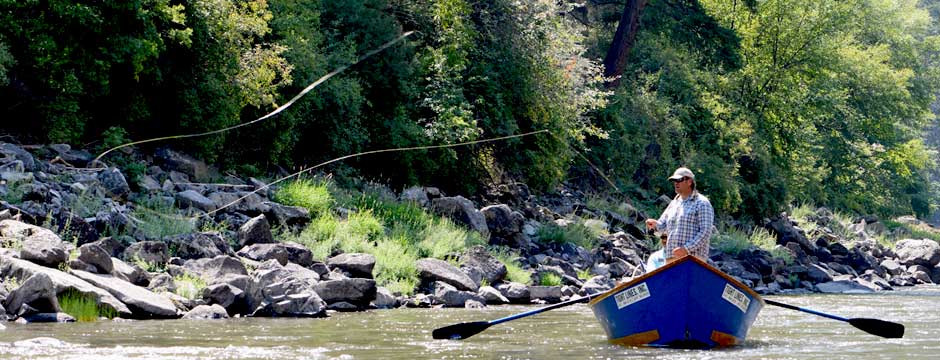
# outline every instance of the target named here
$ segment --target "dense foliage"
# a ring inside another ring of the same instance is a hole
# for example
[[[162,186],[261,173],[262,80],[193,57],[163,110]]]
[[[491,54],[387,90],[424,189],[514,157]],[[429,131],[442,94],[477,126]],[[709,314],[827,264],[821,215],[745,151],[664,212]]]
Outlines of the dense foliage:
[[[597,173],[576,155],[581,152],[634,198],[644,202],[672,192],[664,178],[675,166],[686,165],[698,172],[700,187],[722,213],[759,218],[784,209],[789,202],[811,201],[851,211],[926,215],[940,204],[940,185],[925,179],[937,170],[936,142],[926,130],[938,122],[931,110],[939,85],[938,1],[649,0],[642,12],[639,33],[618,87],[607,89],[598,64],[604,57],[624,4],[610,1],[496,0],[128,0],[124,1],[0,0],[0,132],[40,142],[101,143],[107,134],[125,134],[130,140],[211,131],[249,122],[273,110],[319,78],[413,29],[414,35],[330,79],[282,113],[263,122],[228,132],[170,142],[227,168],[246,173],[305,166],[361,151],[411,146],[451,144],[547,129],[546,133],[499,142],[442,149],[380,154],[350,159],[330,171],[373,178],[399,185],[423,183],[458,191],[474,191],[493,181],[522,180],[537,189],[548,189],[566,179],[602,186]]]

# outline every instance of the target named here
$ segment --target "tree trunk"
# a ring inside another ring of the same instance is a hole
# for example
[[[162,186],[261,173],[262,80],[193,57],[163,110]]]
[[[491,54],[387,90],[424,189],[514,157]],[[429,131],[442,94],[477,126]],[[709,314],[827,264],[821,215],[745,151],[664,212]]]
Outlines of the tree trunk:
[[[627,0],[627,1],[611,45],[607,53],[604,61],[605,73],[605,77],[612,78],[607,84],[608,89],[616,87],[620,84],[620,76],[624,69],[628,55],[635,42],[635,38],[639,23],[640,15],[644,6],[645,6],[648,0]]]

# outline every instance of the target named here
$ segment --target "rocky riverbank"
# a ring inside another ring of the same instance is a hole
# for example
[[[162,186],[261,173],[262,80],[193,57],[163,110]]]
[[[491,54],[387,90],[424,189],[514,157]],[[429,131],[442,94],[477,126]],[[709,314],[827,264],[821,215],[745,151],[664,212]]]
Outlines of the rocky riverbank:
[[[318,260],[306,246],[277,238],[271,226],[298,231],[312,221],[308,209],[273,202],[273,190],[257,179],[219,174],[201,161],[166,148],[147,155],[127,151],[120,156],[148,164],[121,170],[104,163],[92,165],[93,155],[66,145],[26,146],[0,142],[0,301],[0,318],[21,321],[69,321],[72,317],[63,313],[59,299],[67,293],[91,299],[112,314],[125,318],[221,318],[236,316],[323,317],[330,312],[413,306],[477,307],[507,303],[552,303],[605,290],[640,273],[653,244],[640,227],[646,215],[625,203],[616,204],[618,211],[588,205],[588,198],[577,190],[561,189],[556,193],[534,197],[524,184],[501,185],[472,200],[459,196],[450,196],[433,187],[413,187],[396,194],[399,200],[411,202],[483,234],[491,245],[509,246],[519,252],[519,264],[532,275],[532,285],[508,281],[506,267],[484,247],[474,247],[449,259],[422,258],[415,263],[421,281],[414,295],[396,295],[375,282],[376,259],[370,254],[345,253]],[[713,248],[710,262],[761,293],[826,292],[873,292],[924,283],[940,283],[940,245],[934,240],[913,238],[901,228],[891,230],[874,216],[864,216],[842,225],[828,209],[820,208],[804,220],[813,225],[809,234],[785,213],[760,225],[771,231],[778,246],[770,251],[753,246]],[[183,210],[201,231],[163,236],[147,230],[146,209],[157,205]],[[548,226],[560,228],[586,225],[599,230],[590,249],[562,241],[543,241],[539,229]],[[894,222],[936,231],[913,218],[898,218]],[[547,286],[543,278],[561,279]],[[339,212],[352,212],[356,209],[334,209]],[[877,238],[898,239],[887,243]]]

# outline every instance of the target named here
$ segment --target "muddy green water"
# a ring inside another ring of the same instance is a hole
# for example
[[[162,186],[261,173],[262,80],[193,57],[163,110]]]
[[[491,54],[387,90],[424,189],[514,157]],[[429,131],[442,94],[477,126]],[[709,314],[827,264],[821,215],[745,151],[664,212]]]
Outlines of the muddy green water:
[[[405,309],[336,314],[324,319],[241,319],[206,321],[173,320],[19,325],[5,322],[6,330],[0,330],[0,358],[97,359],[525,359],[839,359],[939,359],[940,352],[940,288],[931,287],[874,295],[817,295],[768,297],[778,301],[846,317],[872,317],[904,323],[908,329],[904,339],[884,339],[861,332],[849,324],[772,306],[766,306],[752,328],[745,344],[734,348],[707,351],[620,347],[609,345],[589,308],[581,304],[494,326],[471,338],[461,341],[432,340],[430,333],[432,329],[453,323],[493,319],[528,310],[534,307],[512,306],[492,307],[480,310],[464,309]]]

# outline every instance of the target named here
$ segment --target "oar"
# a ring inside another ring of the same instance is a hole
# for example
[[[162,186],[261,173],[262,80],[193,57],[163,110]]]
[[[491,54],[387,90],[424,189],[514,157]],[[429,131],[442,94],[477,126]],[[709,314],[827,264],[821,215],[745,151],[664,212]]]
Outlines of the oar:
[[[897,323],[877,319],[867,318],[845,318],[808,309],[782,303],[770,300],[764,299],[765,303],[776,306],[808,313],[840,321],[846,322],[859,329],[868,333],[886,338],[899,338],[903,337],[904,331],[904,325]]]
[[[489,321],[483,321],[460,323],[443,327],[433,330],[432,335],[433,339],[444,339],[459,340],[468,338],[487,329],[491,326],[502,323],[526,317],[548,311],[579,303],[588,302],[590,299],[604,293],[602,292],[563,302],[549,306]]]

